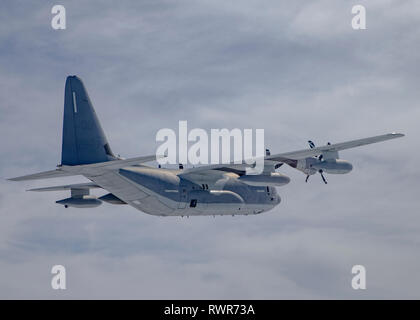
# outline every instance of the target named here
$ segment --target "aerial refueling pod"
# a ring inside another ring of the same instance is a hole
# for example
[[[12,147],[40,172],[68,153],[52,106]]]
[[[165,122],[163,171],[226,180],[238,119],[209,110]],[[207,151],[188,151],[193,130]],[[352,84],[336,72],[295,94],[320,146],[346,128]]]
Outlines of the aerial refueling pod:
[[[102,204],[102,201],[96,198],[95,196],[85,195],[86,196],[78,197],[72,197],[57,201],[55,202],[63,205],[67,208],[68,207],[85,208],[89,208],[96,207]]]
[[[71,197],[62,200],[56,201],[56,203],[64,205],[65,208],[69,207],[84,208],[89,208],[96,207],[102,204],[102,201],[96,198],[96,196],[90,195],[89,194],[89,189],[71,189]]]
[[[290,178],[280,173],[274,172],[273,172],[269,174],[253,175],[245,175],[241,176],[238,180],[252,186],[271,186],[275,187],[278,186],[282,186],[289,183],[290,182]]]

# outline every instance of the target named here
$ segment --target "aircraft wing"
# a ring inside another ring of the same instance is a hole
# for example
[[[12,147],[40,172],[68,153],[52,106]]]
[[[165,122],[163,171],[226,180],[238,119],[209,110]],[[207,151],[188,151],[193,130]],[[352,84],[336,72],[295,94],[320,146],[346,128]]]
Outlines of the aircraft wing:
[[[317,147],[310,149],[306,149],[290,152],[268,156],[264,159],[275,161],[283,162],[283,160],[288,159],[296,160],[303,159],[307,157],[315,156],[319,155],[324,152],[331,151],[339,151],[366,145],[380,142],[401,137],[405,134],[397,133],[390,133],[387,134],[360,139],[339,143],[333,144]]]
[[[28,191],[34,191],[38,192],[47,191],[55,191],[70,190],[75,189],[80,190],[84,190],[96,188],[102,188],[98,185],[90,182],[91,183],[85,183],[73,184],[57,186],[48,187],[31,189],[27,190]]]
[[[30,180],[45,179],[61,177],[67,176],[71,176],[74,174],[66,172],[65,172],[59,169],[54,170],[46,171],[28,175],[16,177],[14,178],[10,178],[7,180],[14,181],[23,181]]]
[[[339,151],[384,141],[405,136],[404,134],[398,133],[390,133],[386,134],[360,139],[322,146],[310,149],[306,149],[283,153],[276,154],[264,157],[265,165],[270,166],[295,160],[303,159],[308,157],[317,156],[324,152],[333,151]],[[243,161],[242,163],[236,164],[232,162],[227,164],[214,164],[201,166],[182,170],[178,175],[187,179],[194,176],[210,174],[210,171],[216,170],[219,171],[232,172],[240,175],[245,174],[246,168],[252,166]]]

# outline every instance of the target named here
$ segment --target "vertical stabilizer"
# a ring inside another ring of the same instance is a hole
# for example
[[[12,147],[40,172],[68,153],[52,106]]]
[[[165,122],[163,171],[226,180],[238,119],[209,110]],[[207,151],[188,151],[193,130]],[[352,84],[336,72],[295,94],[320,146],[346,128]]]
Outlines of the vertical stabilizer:
[[[66,81],[65,92],[63,129],[62,152],[62,165],[73,165],[88,164],[108,161],[116,159],[111,150],[86,90],[81,79],[76,76],[68,76]]]

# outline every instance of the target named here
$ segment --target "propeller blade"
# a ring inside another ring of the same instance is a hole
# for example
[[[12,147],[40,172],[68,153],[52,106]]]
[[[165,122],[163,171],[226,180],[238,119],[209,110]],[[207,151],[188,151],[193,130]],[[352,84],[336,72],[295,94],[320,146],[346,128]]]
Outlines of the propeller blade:
[[[311,149],[314,148],[315,148],[315,146],[314,142],[313,142],[310,140],[308,140],[308,143]]]
[[[320,176],[321,174],[322,180],[323,180],[326,185],[327,183],[327,182],[323,174],[323,171],[321,170],[319,170]]]
[[[305,181],[307,184],[309,177],[309,175],[307,175]]]

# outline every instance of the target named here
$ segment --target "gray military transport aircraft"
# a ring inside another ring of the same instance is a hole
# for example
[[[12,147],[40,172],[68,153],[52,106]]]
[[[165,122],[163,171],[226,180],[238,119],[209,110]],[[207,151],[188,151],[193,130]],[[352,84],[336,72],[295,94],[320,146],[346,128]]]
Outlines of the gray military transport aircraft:
[[[66,81],[65,90],[61,164],[54,170],[8,179],[18,181],[82,175],[92,182],[32,189],[29,191],[51,191],[70,190],[71,197],[55,202],[66,207],[87,208],[99,206],[104,202],[119,205],[127,204],[148,214],[162,216],[239,215],[258,214],[269,210],[280,204],[280,197],[275,188],[289,183],[290,178],[276,171],[281,165],[286,164],[306,174],[306,182],[310,175],[320,173],[323,181],[327,183],[323,173],[342,174],[352,171],[352,165],[347,161],[339,159],[338,151],[405,136],[399,133],[392,133],[340,143],[316,147],[312,141],[308,141],[310,148],[296,151],[272,155],[266,150],[263,173],[258,175],[246,175],[246,168],[250,166],[245,161],[241,164],[215,164],[183,169],[181,164],[177,170],[147,166],[143,164],[157,159],[155,155],[123,159],[114,155],[108,143],[82,81],[76,76],[69,76]],[[90,189],[101,188],[110,192],[98,198],[90,194]]]

